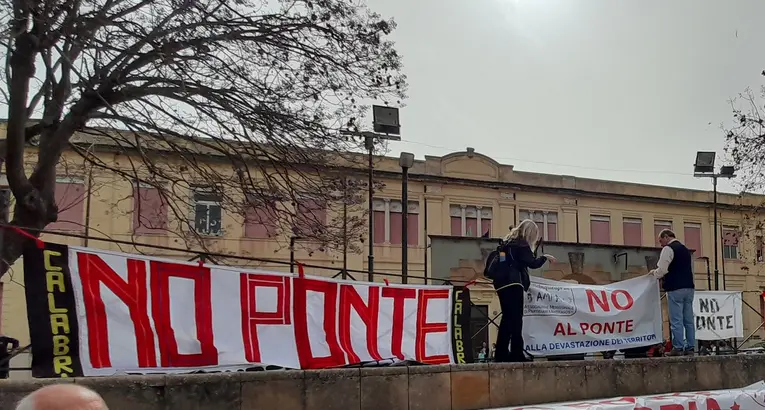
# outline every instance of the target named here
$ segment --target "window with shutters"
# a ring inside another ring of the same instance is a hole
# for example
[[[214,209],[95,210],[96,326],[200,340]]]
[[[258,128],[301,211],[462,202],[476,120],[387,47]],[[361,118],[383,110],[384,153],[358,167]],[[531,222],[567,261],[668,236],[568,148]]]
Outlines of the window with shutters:
[[[398,245],[402,244],[403,214],[403,208],[401,200],[375,198],[373,201],[374,233],[373,238],[375,244],[391,244]],[[419,201],[409,201],[407,212],[407,240],[408,246],[417,246],[419,243]]]
[[[293,234],[305,238],[322,238],[326,232],[327,226],[327,204],[317,199],[306,198],[299,201],[296,205],[296,213],[293,222]]]
[[[245,204],[244,235],[247,238],[255,238],[262,239],[275,237],[278,232],[278,213],[276,201],[266,200],[252,196],[248,196]]]
[[[695,251],[693,255],[696,258],[703,256],[702,250],[701,233],[701,224],[697,223],[692,223],[686,222],[684,225],[684,238],[686,247]]]
[[[201,235],[218,236],[222,234],[222,213],[221,198],[209,189],[198,188],[194,190],[193,196],[195,209],[194,212],[195,221],[194,226],[197,233]]]
[[[136,234],[146,234],[157,233],[163,231],[167,228],[167,205],[159,189],[150,185],[146,185],[139,183],[134,183],[133,194],[133,229]]]
[[[642,219],[638,218],[623,218],[623,235],[624,245],[629,246],[642,246]]]
[[[658,238],[662,230],[668,229],[671,230],[673,229],[672,221],[666,220],[654,220],[654,238],[656,247],[661,247],[661,245]]]
[[[492,208],[490,207],[463,205],[450,205],[451,236],[455,236],[474,237],[491,236],[491,224],[493,216]]]
[[[530,219],[534,221],[537,224],[540,234],[545,241],[557,241],[557,227],[558,223],[557,218],[557,213],[558,212],[525,210],[521,209],[519,212],[519,221]]]
[[[739,228],[734,226],[723,226],[722,233],[722,239],[723,245],[722,250],[724,259],[734,260],[739,259],[738,247],[739,239]]]
[[[58,208],[58,218],[57,222],[50,224],[47,229],[70,231],[78,231],[84,229],[84,219],[86,196],[86,190],[84,181],[78,178],[64,177],[58,177],[56,183],[54,196],[56,204]]]
[[[590,215],[591,239],[591,243],[596,244],[611,244],[610,231],[610,217],[602,215]]]
[[[760,263],[765,262],[763,255],[764,246],[763,242],[763,238],[760,234],[755,237],[756,260],[756,262]]]

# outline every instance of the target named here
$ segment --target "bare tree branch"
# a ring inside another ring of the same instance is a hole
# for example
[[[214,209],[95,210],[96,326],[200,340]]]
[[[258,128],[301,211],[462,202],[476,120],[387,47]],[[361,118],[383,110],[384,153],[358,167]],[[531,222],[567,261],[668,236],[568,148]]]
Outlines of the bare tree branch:
[[[725,152],[735,166],[737,176],[736,180],[742,193],[750,192],[762,193],[765,188],[765,116],[762,110],[765,93],[765,86],[756,93],[749,88],[730,101],[733,115],[733,122],[728,126],[723,126],[726,142]],[[762,236],[765,231],[763,224],[763,212],[765,208],[765,203],[756,204],[751,211],[741,214],[739,235],[743,239],[753,242],[751,247],[761,251]],[[740,253],[740,257],[749,259],[753,262],[762,262],[762,256],[747,251],[748,247],[744,247]]]
[[[297,0],[273,2],[265,0],[43,0],[4,0],[11,5],[0,12],[9,28],[5,79],[8,85],[8,134],[0,153],[6,167],[11,191],[16,200],[13,225],[40,229],[57,220],[58,211],[54,198],[56,171],[64,149],[71,146],[88,164],[132,183],[141,181],[159,189],[171,215],[181,225],[165,227],[186,240],[204,246],[209,241],[194,229],[189,188],[204,187],[222,203],[226,213],[252,219],[253,208],[264,210],[282,227],[300,224],[300,234],[326,248],[345,243],[366,225],[360,216],[343,221],[341,233],[336,218],[325,218],[311,206],[327,207],[330,215],[337,215],[339,206],[358,206],[366,188],[360,179],[333,164],[354,159],[346,153],[359,149],[359,142],[340,136],[340,129],[356,129],[367,108],[361,102],[380,101],[397,105],[405,97],[406,80],[401,71],[401,60],[388,37],[396,24],[380,17],[358,0]],[[118,165],[105,160],[92,150],[82,148],[81,133],[104,147],[126,154]],[[0,258],[12,263],[20,254],[22,241],[9,231],[4,233]],[[32,174],[25,175],[24,144],[39,137],[39,150]],[[29,121],[37,113],[40,122]],[[0,265],[0,275],[8,268]]]

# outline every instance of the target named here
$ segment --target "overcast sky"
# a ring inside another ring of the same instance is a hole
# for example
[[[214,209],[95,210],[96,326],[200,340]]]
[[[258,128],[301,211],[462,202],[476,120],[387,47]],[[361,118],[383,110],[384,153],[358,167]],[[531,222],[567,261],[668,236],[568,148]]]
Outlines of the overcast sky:
[[[406,150],[416,153],[418,158],[463,150],[468,146],[520,170],[711,190],[711,181],[691,177],[696,150],[723,151],[724,139],[719,125],[732,119],[729,100],[748,87],[758,90],[764,79],[759,73],[765,68],[765,0],[710,1],[706,0],[368,0],[371,7],[379,13],[396,18],[398,28],[394,35],[410,82],[409,98],[401,112],[403,142],[391,144],[390,156]],[[721,182],[722,189],[732,190],[736,188]]]

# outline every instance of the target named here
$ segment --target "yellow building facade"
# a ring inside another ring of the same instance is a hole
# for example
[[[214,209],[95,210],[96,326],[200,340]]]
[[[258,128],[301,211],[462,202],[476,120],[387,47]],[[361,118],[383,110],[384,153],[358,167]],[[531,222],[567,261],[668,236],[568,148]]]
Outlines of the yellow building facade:
[[[531,218],[537,221],[547,241],[594,243],[651,247],[657,246],[656,233],[663,228],[672,228],[679,239],[696,250],[695,256],[714,259],[712,192],[700,191],[516,171],[512,165],[503,165],[469,148],[443,157],[429,156],[415,162],[409,173],[407,207],[401,205],[401,171],[397,158],[380,157],[375,160],[375,180],[385,185],[373,195],[375,281],[400,282],[401,264],[401,220],[405,207],[409,225],[408,236],[409,283],[430,283],[425,278],[433,276],[427,248],[429,235],[482,236],[501,237],[522,218]],[[136,186],[130,181],[105,171],[90,168],[73,152],[65,152],[59,170],[58,186],[67,192],[57,192],[57,200],[61,209],[60,221],[49,228],[84,237],[43,234],[43,240],[127,252],[138,251],[129,242],[166,247],[162,249],[142,247],[139,252],[188,260],[194,257],[186,244],[164,231],[137,233],[135,226]],[[758,223],[757,209],[765,197],[719,194],[720,231],[718,255],[727,290],[745,290],[744,300],[755,309],[744,308],[745,333],[756,331],[760,323],[761,300],[759,294],[765,287],[765,269],[762,235]],[[282,271],[288,271],[290,233],[286,229],[271,237],[256,237],[238,214],[215,208],[215,202],[201,196],[195,204],[208,207],[208,230],[213,217],[220,228],[217,234],[203,238],[209,250],[251,259],[226,259],[224,263]],[[307,268],[308,273],[327,276],[337,276],[345,263],[350,275],[357,280],[366,280],[367,246],[362,244],[363,251],[345,255],[337,250],[327,250],[309,243],[294,247],[294,260],[323,268]],[[25,345],[29,341],[23,283],[23,261],[18,261],[2,280],[2,304],[0,333],[17,338]],[[126,166],[131,153],[97,150],[100,160],[117,168]],[[475,303],[487,306],[489,312],[498,311],[492,291],[479,291],[473,296]],[[695,266],[698,289],[707,289],[706,262],[700,258]],[[24,366],[28,358],[19,358],[13,362],[15,366]],[[190,208],[188,218],[195,219],[195,208]],[[29,157],[32,162],[37,154],[30,147]],[[358,165],[360,178],[364,178],[363,165]],[[177,215],[168,215],[170,226]],[[190,202],[194,202],[194,192],[189,191]],[[103,241],[98,238],[121,241],[126,243]],[[599,278],[593,278],[593,283],[604,283]],[[260,258],[283,263],[253,260]]]

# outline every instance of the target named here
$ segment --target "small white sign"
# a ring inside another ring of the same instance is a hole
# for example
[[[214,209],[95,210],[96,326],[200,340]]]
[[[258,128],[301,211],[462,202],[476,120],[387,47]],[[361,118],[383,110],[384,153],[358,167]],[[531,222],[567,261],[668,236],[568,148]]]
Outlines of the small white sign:
[[[719,340],[743,337],[742,303],[741,292],[719,291],[696,291],[693,304],[695,326],[696,326],[696,340]]]

